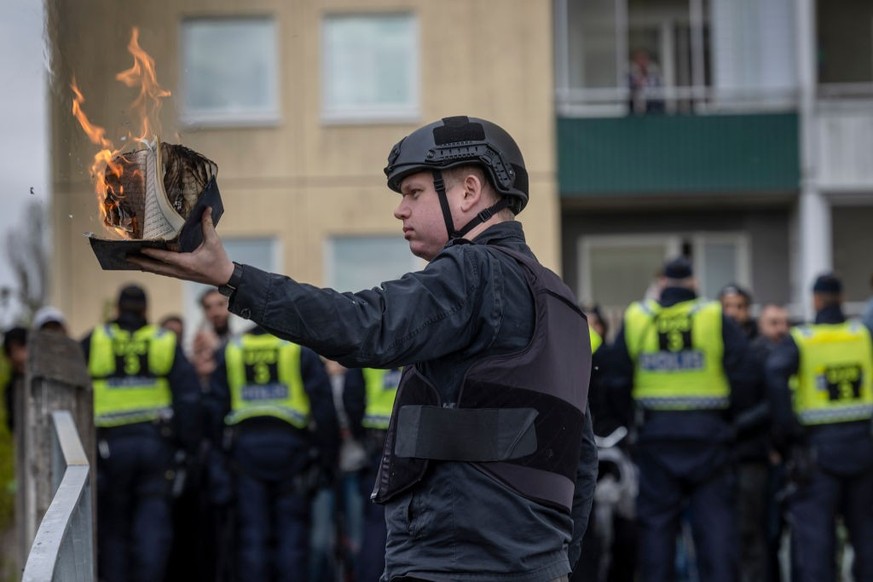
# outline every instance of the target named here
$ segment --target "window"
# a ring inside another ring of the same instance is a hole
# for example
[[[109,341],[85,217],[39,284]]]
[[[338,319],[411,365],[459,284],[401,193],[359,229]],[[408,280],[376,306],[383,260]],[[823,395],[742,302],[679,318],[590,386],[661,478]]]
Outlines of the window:
[[[742,233],[706,233],[679,235],[656,234],[652,235],[594,235],[581,237],[579,241],[580,279],[578,286],[583,303],[599,303],[609,310],[620,311],[632,302],[642,299],[651,293],[658,272],[665,260],[683,254],[691,258],[699,287],[699,295],[711,299],[716,297],[721,288],[730,283],[750,286],[750,255],[747,235]]]
[[[324,19],[322,29],[322,119],[329,122],[416,121],[419,114],[419,88],[418,35],[416,18],[410,14],[378,14],[374,15],[330,15]]]
[[[180,85],[182,93],[182,123],[196,125],[255,125],[276,123],[279,118],[277,43],[276,25],[271,17],[257,18],[225,18],[189,19],[182,22],[182,67]]]
[[[693,239],[693,246],[694,270],[697,275],[700,287],[699,292],[701,296],[709,298],[716,298],[723,287],[729,284],[739,284],[749,288],[749,258],[747,237],[741,234],[721,234],[707,233],[695,235]]]
[[[869,99],[873,94],[873,5],[869,2],[820,2],[816,3],[817,14],[818,70],[822,96],[830,98]]]
[[[279,271],[280,259],[276,242],[273,238],[229,238],[222,241],[231,260],[271,272]],[[199,302],[200,297],[203,292],[214,287],[193,282],[185,282],[183,289],[183,311],[186,324],[184,344],[189,347],[194,336],[203,324],[203,314]],[[253,326],[253,323],[231,314],[230,323],[231,330],[235,333],[239,333]]]
[[[599,303],[607,307],[623,309],[632,302],[643,299],[656,279],[656,275],[666,258],[680,254],[680,246],[674,237],[663,235],[625,235],[619,236],[605,235],[603,236],[585,236],[580,239],[580,251],[578,255],[582,262],[579,281],[580,299],[586,304]]]
[[[556,19],[556,91],[558,110],[561,115],[623,115],[629,113],[677,113],[769,108],[791,108],[796,85],[794,27],[784,25],[795,20],[792,0],[554,0]]]
[[[422,262],[411,254],[406,241],[396,236],[385,237],[375,236],[338,236],[329,240],[327,254],[327,285],[338,290],[355,292],[375,287],[384,281],[398,278],[407,272],[422,269]]]

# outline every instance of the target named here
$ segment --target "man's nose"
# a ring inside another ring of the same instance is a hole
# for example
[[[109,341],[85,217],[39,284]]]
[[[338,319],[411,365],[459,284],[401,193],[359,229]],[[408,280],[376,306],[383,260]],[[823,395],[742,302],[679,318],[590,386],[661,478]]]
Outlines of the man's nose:
[[[394,213],[394,217],[399,220],[401,220],[409,215],[407,206],[405,203],[405,198],[401,198],[400,202],[398,204],[395,208]]]

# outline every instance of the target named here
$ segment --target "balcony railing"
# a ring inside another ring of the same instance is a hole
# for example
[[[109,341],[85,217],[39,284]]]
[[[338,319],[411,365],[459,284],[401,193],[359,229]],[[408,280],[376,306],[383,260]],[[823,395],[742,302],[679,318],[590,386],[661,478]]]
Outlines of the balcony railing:
[[[557,88],[556,93],[556,108],[559,116],[568,117],[622,116],[632,113],[632,103],[641,101],[660,104],[663,113],[674,114],[762,113],[791,111],[797,108],[798,92],[796,88],[715,88],[707,86],[679,86],[675,87],[649,87],[642,93],[633,94],[630,89],[622,87],[602,88]]]

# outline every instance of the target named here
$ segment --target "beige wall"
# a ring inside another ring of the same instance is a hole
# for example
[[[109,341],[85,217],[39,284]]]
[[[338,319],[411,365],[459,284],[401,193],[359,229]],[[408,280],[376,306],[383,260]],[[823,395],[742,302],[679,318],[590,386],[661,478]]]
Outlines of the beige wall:
[[[57,40],[53,66],[55,81],[53,92],[54,266],[53,301],[68,314],[74,331],[81,334],[100,320],[123,282],[142,281],[151,295],[153,319],[181,308],[181,283],[136,273],[101,271],[82,233],[92,231],[104,236],[87,170],[94,149],[71,119],[69,81],[74,73],[87,100],[84,106],[93,121],[118,134],[132,93],[113,79],[116,73],[130,66],[126,45],[131,25],[141,27],[140,45],[155,58],[159,82],[175,93],[178,86],[180,22],[183,16],[272,14],[280,30],[281,122],[271,127],[188,130],[179,125],[175,98],[167,99],[161,118],[165,141],[183,143],[219,163],[219,183],[226,211],[218,230],[223,237],[275,235],[280,242],[281,269],[299,280],[322,284],[325,240],[335,234],[401,234],[391,212],[398,198],[385,187],[382,171],[390,146],[418,126],[447,115],[468,114],[495,120],[517,139],[524,153],[531,179],[532,200],[522,216],[530,244],[544,264],[559,269],[559,207],[556,187],[550,0],[317,0],[181,1],[53,0],[51,29]],[[410,124],[324,125],[320,120],[320,20],[324,14],[372,10],[411,11],[417,14],[420,38],[420,119]]]

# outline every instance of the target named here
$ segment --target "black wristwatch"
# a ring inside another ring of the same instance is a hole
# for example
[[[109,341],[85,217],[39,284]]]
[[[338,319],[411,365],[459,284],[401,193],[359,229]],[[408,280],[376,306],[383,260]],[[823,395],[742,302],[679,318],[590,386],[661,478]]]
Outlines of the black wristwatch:
[[[233,272],[228,282],[218,287],[218,292],[227,297],[231,297],[238,287],[241,281],[243,273],[243,267],[240,263],[233,262],[234,266]]]

